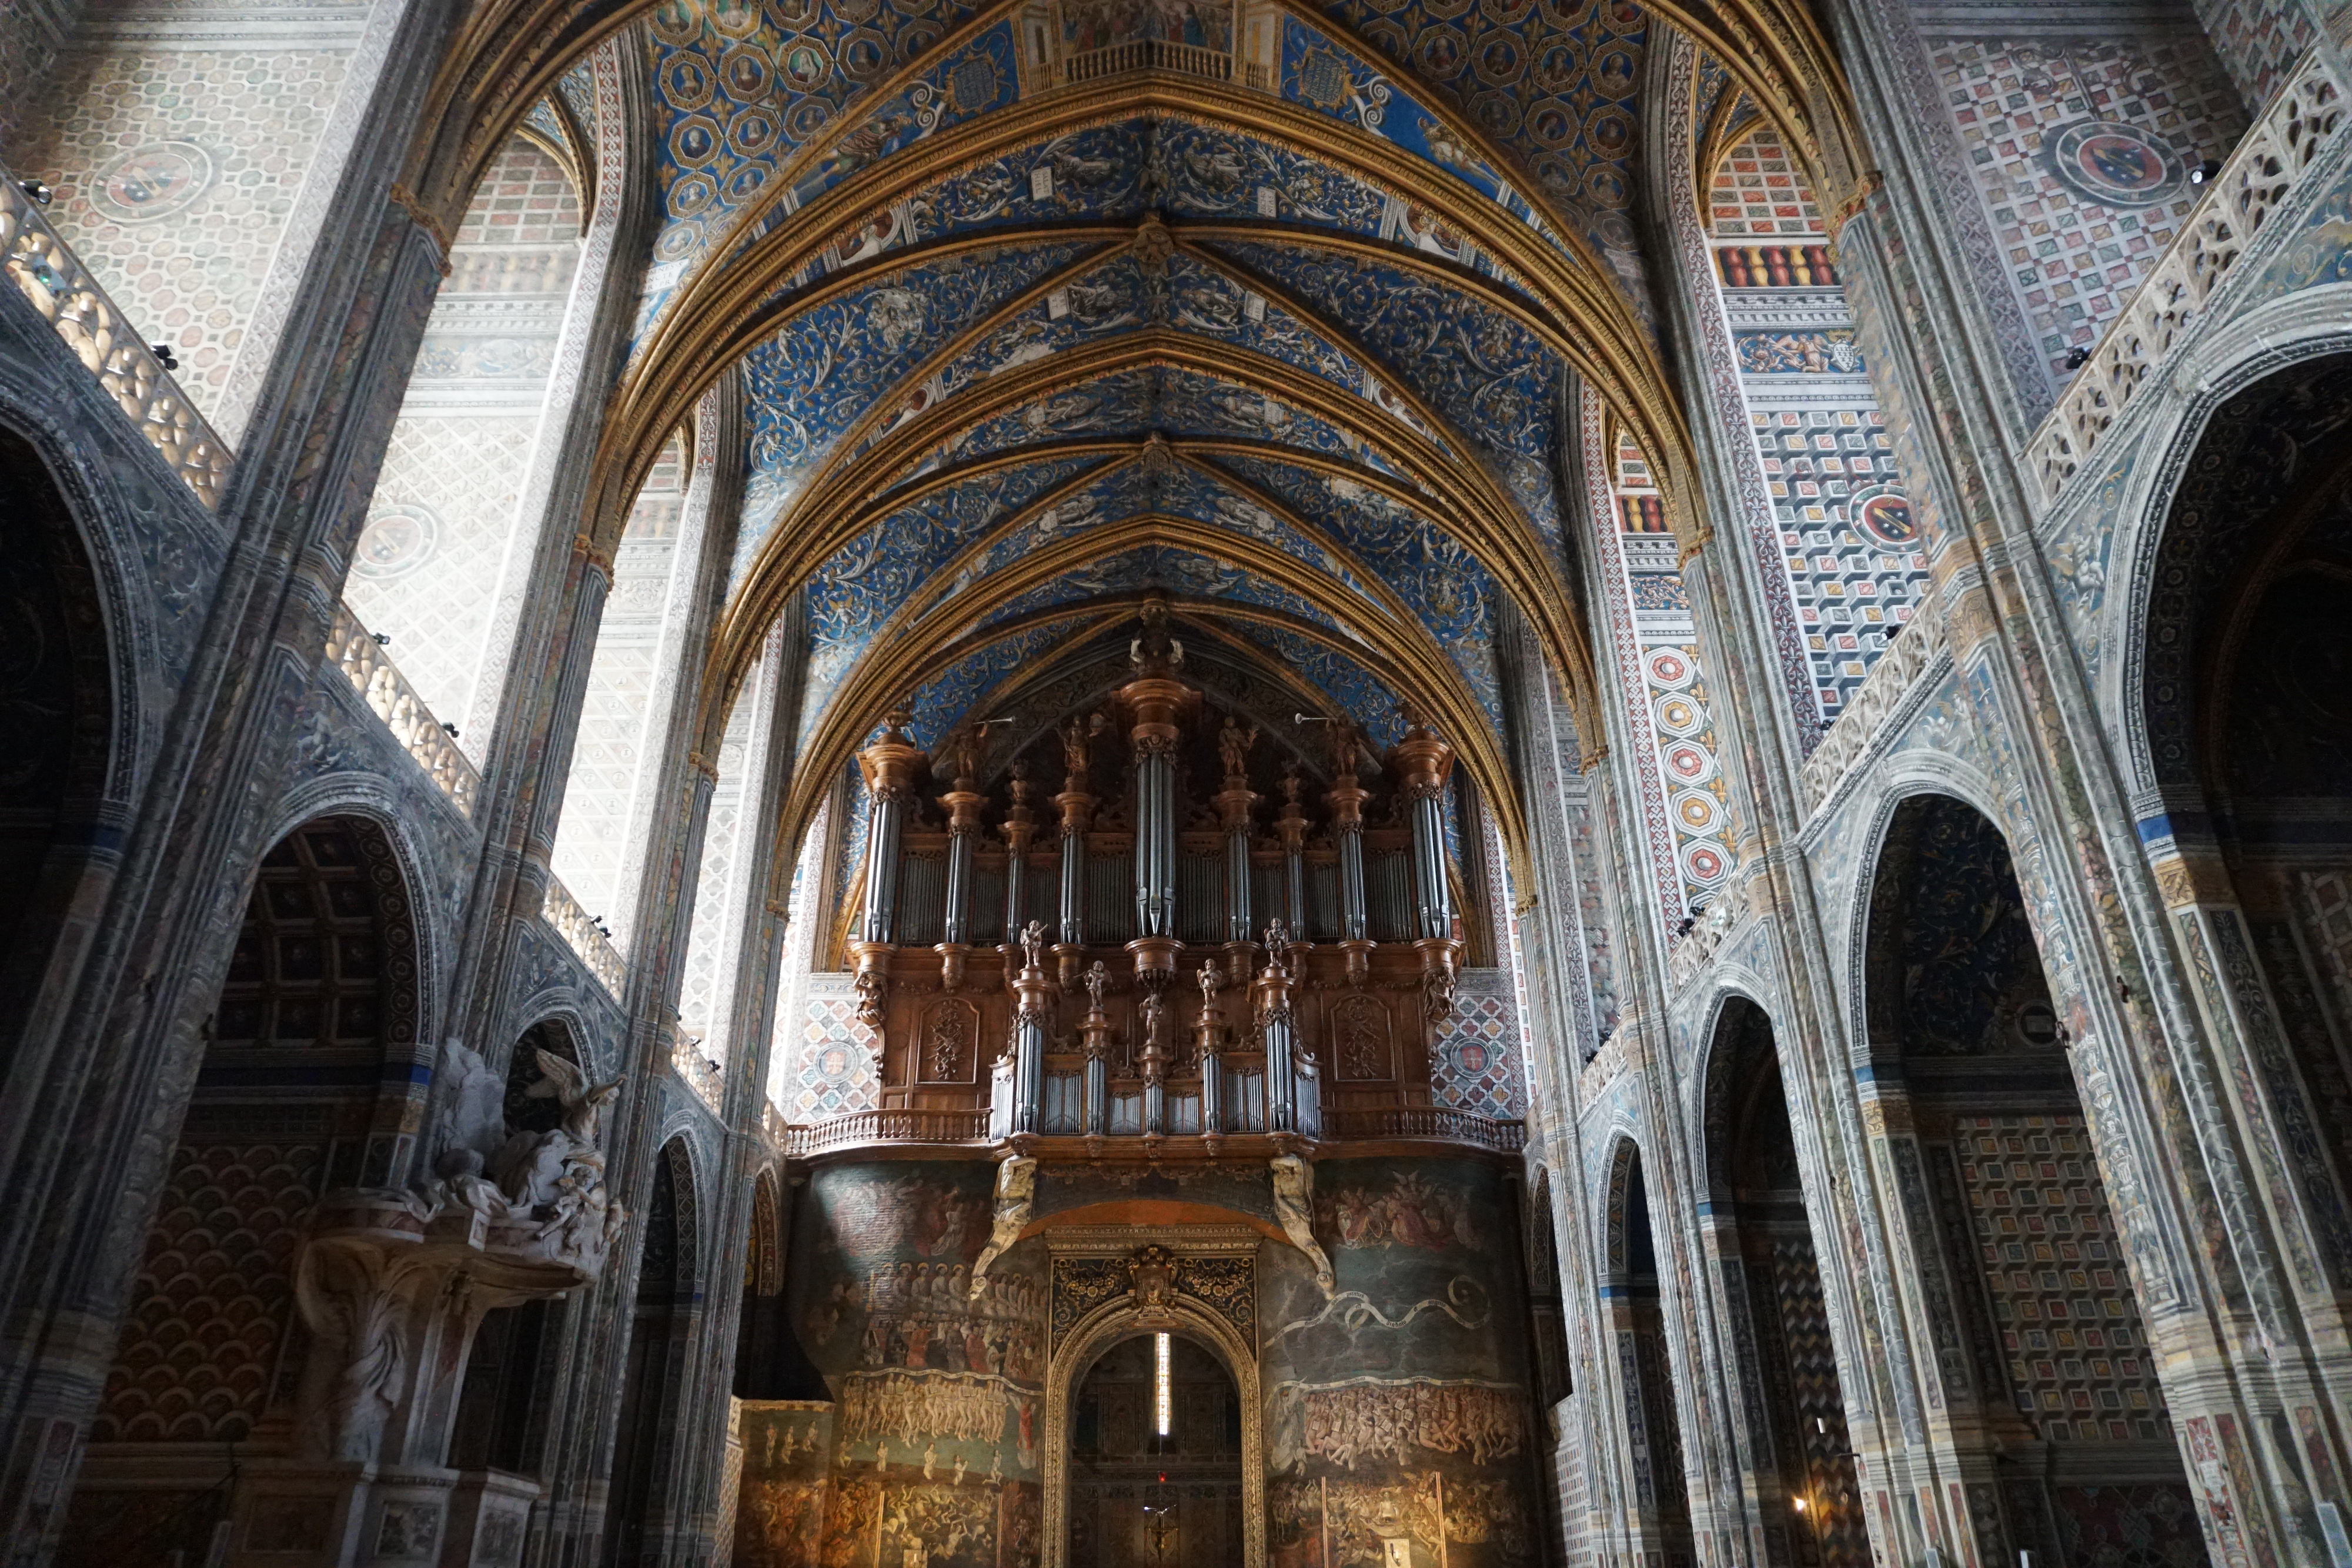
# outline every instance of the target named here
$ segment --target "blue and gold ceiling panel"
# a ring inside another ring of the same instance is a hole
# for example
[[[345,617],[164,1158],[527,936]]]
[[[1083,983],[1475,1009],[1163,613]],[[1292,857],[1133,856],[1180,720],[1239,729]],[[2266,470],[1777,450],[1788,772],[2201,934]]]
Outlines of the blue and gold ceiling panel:
[[[953,462],[973,461],[993,454],[1078,436],[1160,434],[1166,435],[1234,438],[1295,446],[1335,455],[1353,455],[1363,444],[1319,416],[1292,405],[1243,382],[1216,377],[1181,366],[1144,364],[1095,376],[1046,392],[1015,409],[961,430],[930,449],[913,469],[918,476]]]
[[[918,746],[929,749],[965,719],[984,716],[971,712],[973,702],[992,692],[1018,669],[1045,656],[1069,638],[1074,629],[1088,624],[1092,617],[1062,617],[1013,630],[963,655],[917,691],[911,705],[914,719],[908,733]]]
[[[984,629],[1067,603],[1160,588],[1171,593],[1196,599],[1226,600],[1284,612],[1351,639],[1359,634],[1306,599],[1237,564],[1198,550],[1152,544],[1096,559],[1064,572],[995,608],[977,623]]]
[[[1336,474],[1318,474],[1270,456],[1222,453],[1213,460],[1306,520],[1323,528],[1396,594],[1453,658],[1483,708],[1499,717],[1499,693],[1493,652],[1494,613],[1499,594],[1491,576],[1472,551],[1383,491]]]
[[[952,579],[935,597],[943,598],[968,591],[989,592],[989,577],[1048,548],[1092,530],[1142,517],[1183,518],[1272,547],[1364,600],[1368,610],[1384,609],[1347,561],[1335,551],[1204,470],[1172,458],[1164,445],[1152,444],[1141,458],[1089,485],[1066,492],[1050,506],[1039,507],[955,567]]]
[[[950,482],[887,515],[816,570],[808,585],[808,609],[820,644],[861,643],[971,541],[1055,488],[1102,464],[1101,457],[1076,455],[996,468]]]
[[[737,559],[740,571],[782,507],[855,422],[898,386],[905,374],[949,340],[973,317],[984,314],[1085,252],[1081,242],[967,252],[913,264],[823,300],[800,312],[746,357],[742,373],[751,418],[751,466]]]
[[[1346,716],[1381,748],[1394,745],[1403,733],[1396,695],[1355,659],[1339,650],[1299,632],[1261,622],[1231,622],[1232,634],[1271,653],[1332,699],[1333,716]]]
[[[1648,17],[1629,0],[1603,0],[1592,5],[1556,6],[1538,0],[1485,0],[1475,7],[1454,0],[1328,0],[1324,14],[1364,37],[1415,84],[1438,96],[1518,162],[1549,205],[1580,228],[1639,308],[1648,311],[1634,231],[1627,214],[1633,198],[1633,156],[1640,115],[1636,94],[1648,46]],[[1432,148],[1433,161],[1449,163],[1448,148]]]
[[[663,227],[656,240],[640,322],[651,320],[697,259],[769,193],[770,184],[795,152],[823,139],[845,109],[923,57],[981,8],[954,0],[789,0],[766,6],[740,0],[673,0],[648,14],[647,30],[660,136],[656,174],[663,200]]]
[[[1555,405],[1564,366],[1529,328],[1511,316],[1417,269],[1401,267],[1369,256],[1301,244],[1219,239],[1211,246],[1327,319],[1346,322],[1354,340],[1380,359],[1383,369],[1426,398],[1498,470],[1519,504],[1555,545],[1560,536],[1558,503],[1550,468]]]

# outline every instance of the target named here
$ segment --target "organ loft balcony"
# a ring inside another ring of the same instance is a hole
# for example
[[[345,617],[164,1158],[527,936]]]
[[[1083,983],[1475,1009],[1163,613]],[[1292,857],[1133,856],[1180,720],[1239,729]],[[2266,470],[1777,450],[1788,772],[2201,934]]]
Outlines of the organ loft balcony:
[[[1183,644],[1149,607],[1123,682],[1055,713],[1021,712],[971,721],[921,748],[909,713],[891,713],[860,755],[863,843],[835,934],[840,966],[850,970],[877,1087],[870,1107],[786,1131],[787,1152],[809,1159],[886,1144],[1012,1148],[1051,1160],[1167,1162],[1252,1159],[1322,1145],[1519,1149],[1524,1127],[1439,1103],[1432,1089],[1433,1056],[1454,1016],[1456,985],[1470,952],[1452,747],[1411,712],[1384,749],[1348,720],[1297,711],[1273,722],[1187,670]]]

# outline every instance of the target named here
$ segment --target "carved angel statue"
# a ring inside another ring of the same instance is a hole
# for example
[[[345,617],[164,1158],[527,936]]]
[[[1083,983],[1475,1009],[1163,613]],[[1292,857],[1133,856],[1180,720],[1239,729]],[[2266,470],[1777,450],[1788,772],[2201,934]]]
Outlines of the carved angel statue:
[[[1360,768],[1360,742],[1353,726],[1342,720],[1332,723],[1335,776],[1346,783],[1355,783]]]
[[[1097,959],[1085,973],[1083,982],[1090,1001],[1091,1011],[1101,1012],[1109,973],[1103,961]]]
[[[1317,1282],[1328,1299],[1336,1291],[1336,1280],[1330,1262],[1314,1236],[1311,1208],[1313,1177],[1312,1167],[1296,1153],[1274,1156],[1270,1163],[1276,1215],[1290,1242],[1313,1264]]]
[[[1033,919],[1023,929],[1020,939],[1026,967],[1034,969],[1042,967],[1045,939],[1045,927],[1042,919]]]
[[[1279,786],[1286,804],[1294,807],[1298,804],[1302,785],[1299,764],[1294,759],[1285,763]]]
[[[1164,999],[1158,991],[1149,991],[1141,1003],[1141,1019],[1144,1051],[1147,1056],[1163,1051],[1163,1023],[1165,1009]]]
[[[1074,779],[1084,779],[1089,768],[1089,741],[1104,724],[1100,715],[1094,715],[1087,718],[1074,718],[1059,731],[1064,752],[1066,771]]]
[[[1038,1162],[1033,1157],[1013,1157],[1000,1165],[995,1183],[993,1223],[990,1239],[972,1266],[968,1298],[977,1301],[985,1293],[987,1271],[998,1257],[1017,1242],[1034,1210]]]
[[[1202,1005],[1204,1016],[1213,1010],[1217,995],[1221,988],[1221,975],[1215,963],[1212,961],[1203,964],[1198,973],[1197,981],[1202,996]]]
[[[1291,944],[1292,940],[1285,921],[1278,916],[1269,921],[1265,935],[1265,942],[1270,952],[1279,953],[1286,949]]]
[[[1244,731],[1234,719],[1228,717],[1223,724],[1219,739],[1220,754],[1224,773],[1230,778],[1244,774],[1247,757],[1258,738],[1259,731],[1255,726]]]
[[[491,1165],[494,1176],[518,1211],[533,1211],[556,1200],[560,1182],[572,1166],[594,1167],[600,1183],[604,1157],[597,1141],[603,1110],[617,1094],[623,1079],[591,1086],[583,1071],[562,1057],[541,1048],[535,1054],[543,1077],[526,1092],[532,1098],[558,1098],[564,1111],[561,1126],[541,1134],[520,1130],[507,1138]]]

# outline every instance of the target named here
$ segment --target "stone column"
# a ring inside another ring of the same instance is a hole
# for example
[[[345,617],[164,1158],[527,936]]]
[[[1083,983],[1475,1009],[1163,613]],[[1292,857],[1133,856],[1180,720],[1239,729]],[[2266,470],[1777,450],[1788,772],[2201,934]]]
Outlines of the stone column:
[[[901,843],[907,812],[913,800],[914,779],[928,761],[904,733],[912,715],[902,709],[885,715],[882,735],[857,756],[870,797],[865,889],[858,939],[850,945],[860,1020],[874,1031],[873,1047],[878,1062],[883,1052],[882,1030],[889,956],[896,945]]]
[[[950,753],[955,771],[952,789],[940,798],[940,804],[948,814],[950,836],[941,944],[936,948],[941,956],[942,989],[951,992],[961,989],[969,946],[968,933],[975,858],[984,798],[974,787],[974,734],[964,729],[950,741]]]
[[[1454,934],[1455,917],[1446,861],[1444,803],[1454,754],[1450,747],[1410,713],[1408,728],[1392,754],[1407,803],[1412,834],[1412,861],[1416,898],[1414,944],[1422,960],[1425,1015],[1434,1023],[1450,1018],[1462,943]]]
[[[1287,935],[1278,922],[1269,926],[1265,936],[1266,960],[1254,985],[1254,1016],[1262,1034],[1265,1062],[1266,1130],[1271,1134],[1297,1134],[1298,1128],[1297,1087],[1294,1062],[1294,1017],[1291,999],[1292,976],[1286,963]]]
[[[1343,722],[1335,721],[1335,786],[1326,795],[1339,855],[1341,947],[1346,956],[1346,973],[1350,984],[1360,984],[1368,974],[1371,942],[1368,936],[1362,837],[1364,804],[1370,793],[1360,786],[1357,776],[1360,740],[1356,732]]]
[[[452,8],[413,4],[394,9],[383,71],[340,186],[341,219],[319,239],[288,315],[293,325],[269,371],[205,538],[236,543],[211,565],[159,532],[158,559],[194,586],[185,613],[204,617],[204,633],[153,732],[144,800],[110,851],[121,887],[146,890],[92,912],[68,973],[71,990],[11,1042],[10,1086],[38,1083],[41,1092],[0,1096],[0,1167],[11,1202],[0,1235],[0,1398],[11,1418],[0,1440],[0,1539],[11,1562],[40,1562],[53,1547],[168,1169],[171,1150],[203,1052],[202,1021],[214,1009],[247,893],[303,733],[292,723],[325,647],[341,581],[446,255],[437,225],[392,191],[458,17]]]

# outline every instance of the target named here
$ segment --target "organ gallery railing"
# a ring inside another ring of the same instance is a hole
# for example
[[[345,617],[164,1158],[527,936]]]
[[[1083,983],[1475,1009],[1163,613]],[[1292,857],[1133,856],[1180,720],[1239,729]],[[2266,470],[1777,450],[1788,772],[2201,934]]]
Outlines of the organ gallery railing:
[[[0,266],[152,445],[208,508],[216,507],[233,455],[190,402],[150,347],[63,240],[51,230],[16,178],[0,170]]]
[[[2141,388],[2161,380],[2156,374],[2195,326],[2270,215],[2285,202],[2343,122],[2346,91],[2320,48],[2314,48],[2213,178],[2179,234],[2070,382],[2028,446],[2028,463],[2046,507],[2084,466]]]

